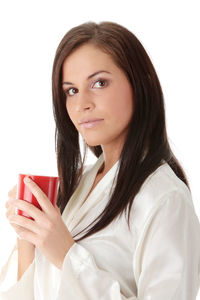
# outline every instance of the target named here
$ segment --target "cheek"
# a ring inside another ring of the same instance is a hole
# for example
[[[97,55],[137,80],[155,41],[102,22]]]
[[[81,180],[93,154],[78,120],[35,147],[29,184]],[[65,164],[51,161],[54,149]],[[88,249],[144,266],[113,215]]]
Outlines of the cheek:
[[[65,106],[68,113],[69,114],[70,107],[68,103],[68,101],[66,101]]]
[[[71,121],[79,132],[80,129],[79,126],[77,123],[77,117],[78,117],[75,111],[73,106],[68,103],[66,103],[66,110]]]
[[[70,107],[71,106],[66,104],[66,110],[69,117],[71,121],[74,125],[76,127],[74,115],[72,108]]]
[[[115,98],[115,101],[112,106],[113,117],[114,117],[116,122],[120,122],[122,124],[127,125],[130,121],[132,117],[134,110],[133,98],[131,90],[125,90],[124,92],[120,93],[119,92]]]
[[[70,106],[68,102],[66,102],[66,110],[69,116],[69,117],[72,121],[74,123],[73,121],[74,117],[73,108],[72,110],[71,104]]]

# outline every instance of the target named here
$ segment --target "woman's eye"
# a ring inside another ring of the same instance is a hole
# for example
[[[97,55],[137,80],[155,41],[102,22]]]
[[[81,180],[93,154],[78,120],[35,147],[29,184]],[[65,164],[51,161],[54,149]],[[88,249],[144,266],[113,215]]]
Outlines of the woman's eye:
[[[101,79],[100,79],[96,81],[94,85],[97,85],[97,87],[103,87],[107,84],[107,80]]]
[[[65,93],[66,95],[73,96],[76,91],[76,89],[74,88],[69,88],[69,89],[65,91]]]
[[[99,88],[106,86],[108,84],[107,80],[102,79],[98,79],[100,80],[95,81],[93,85],[92,86],[92,87],[95,86]],[[75,88],[70,88],[66,90],[63,92],[67,95],[65,96],[74,96],[77,91],[77,89]]]

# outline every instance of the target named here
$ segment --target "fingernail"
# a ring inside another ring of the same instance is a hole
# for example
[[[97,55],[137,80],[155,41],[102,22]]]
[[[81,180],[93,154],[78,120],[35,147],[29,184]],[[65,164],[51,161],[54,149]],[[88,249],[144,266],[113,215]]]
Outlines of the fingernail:
[[[29,177],[25,177],[24,180],[24,182],[28,183],[32,181],[31,180]]]
[[[7,218],[10,222],[12,219],[12,215],[8,215]]]

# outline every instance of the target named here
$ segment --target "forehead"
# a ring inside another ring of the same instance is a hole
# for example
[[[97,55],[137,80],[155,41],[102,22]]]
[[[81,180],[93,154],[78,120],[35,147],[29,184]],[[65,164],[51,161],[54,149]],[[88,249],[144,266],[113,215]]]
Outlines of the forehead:
[[[79,75],[84,74],[88,75],[89,74],[94,72],[99,69],[104,69],[109,71],[112,72],[116,71],[118,69],[111,56],[103,51],[101,49],[90,44],[86,44],[77,49],[73,52],[64,60],[63,67],[63,77],[71,80]]]

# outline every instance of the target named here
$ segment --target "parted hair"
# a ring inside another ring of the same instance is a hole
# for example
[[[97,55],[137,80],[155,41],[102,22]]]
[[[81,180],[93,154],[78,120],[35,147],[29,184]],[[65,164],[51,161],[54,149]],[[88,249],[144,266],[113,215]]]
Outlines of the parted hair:
[[[147,177],[166,161],[176,174],[189,188],[189,184],[183,169],[171,149],[169,143],[166,130],[164,99],[162,89],[157,74],[148,54],[139,40],[133,33],[123,26],[113,22],[101,22],[98,24],[94,22],[86,22],[69,30],[62,39],[57,49],[53,65],[52,78],[52,87],[53,109],[56,126],[55,138],[58,172],[60,179],[60,185],[58,194],[57,203],[62,213],[70,198],[74,192],[83,174],[86,153],[88,148],[92,151],[97,158],[101,155],[102,149],[100,145],[92,146],[88,146],[85,142],[83,159],[81,155],[79,133],[73,124],[66,110],[66,96],[62,89],[62,68],[64,60],[74,51],[86,43],[93,45],[110,55],[116,65],[123,71],[130,83],[133,91],[134,111],[124,145],[123,146],[119,160],[119,167],[113,191],[110,195],[108,203],[103,211],[89,226],[85,228],[81,237],[77,241],[87,237],[101,230],[110,224],[116,217],[120,217],[124,211],[128,216],[127,221],[130,226],[130,212],[134,199]]]

